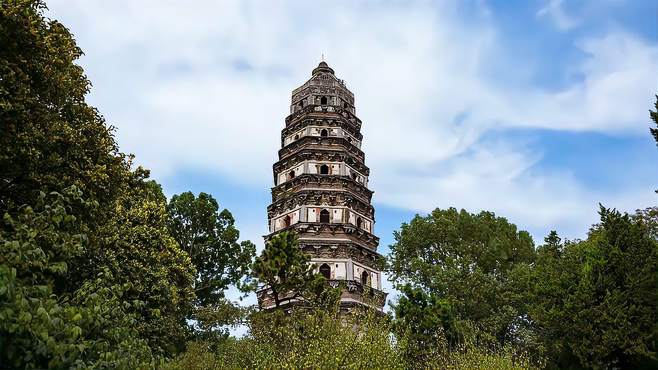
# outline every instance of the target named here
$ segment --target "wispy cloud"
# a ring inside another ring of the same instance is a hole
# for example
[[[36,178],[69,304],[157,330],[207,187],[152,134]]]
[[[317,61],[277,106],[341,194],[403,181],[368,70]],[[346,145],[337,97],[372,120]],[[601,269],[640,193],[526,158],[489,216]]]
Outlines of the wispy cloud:
[[[567,30],[571,29],[576,26],[577,26],[578,22],[574,17],[567,14],[563,8],[563,0],[547,0],[546,5],[537,11],[536,16],[539,18],[545,17],[550,19],[560,30]]]
[[[548,172],[536,168],[542,152],[504,137],[492,142],[484,139],[487,133],[510,129],[540,129],[634,135],[640,132],[657,83],[658,46],[619,29],[575,39],[571,50],[582,55],[568,70],[579,77],[558,90],[550,90],[526,81],[506,86],[487,74],[487,63],[500,57],[506,42],[488,8],[480,4],[468,18],[461,15],[459,2],[397,4],[319,3],[310,8],[305,2],[275,2],[265,6],[260,2],[195,2],[193,6],[175,2],[129,2],[51,1],[52,15],[70,27],[87,55],[81,60],[95,85],[91,99],[117,128],[122,149],[136,153],[140,162],[153,169],[156,177],[173,176],[182,168],[201,168],[249,185],[271,186],[271,164],[275,161],[284,117],[288,114],[290,91],[306,79],[322,53],[356,95],[358,115],[364,120],[365,150],[372,173],[371,183],[378,202],[415,210],[452,205],[476,210],[491,209],[508,216],[525,227],[552,225],[581,230],[594,220],[595,202],[607,200],[626,208],[645,204],[652,194],[638,191],[644,184],[611,193],[591,192],[570,169]],[[559,1],[551,1],[536,16],[551,16],[563,30],[574,26],[575,20],[564,14]],[[507,56],[509,72],[527,69],[526,61]]]

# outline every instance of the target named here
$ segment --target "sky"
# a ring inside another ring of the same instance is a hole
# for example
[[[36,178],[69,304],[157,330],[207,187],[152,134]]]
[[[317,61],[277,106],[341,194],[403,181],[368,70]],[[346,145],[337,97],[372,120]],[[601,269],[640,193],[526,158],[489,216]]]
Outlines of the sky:
[[[293,89],[304,83],[322,56],[355,95],[357,115],[362,119],[363,144],[376,213],[375,233],[381,238],[380,253],[387,255],[394,231],[417,214],[424,215],[432,209],[454,207],[474,212],[489,210],[530,232],[538,245],[551,229],[568,239],[585,238],[588,228],[597,221],[598,203],[628,212],[658,204],[658,149],[650,136],[648,113],[658,92],[658,2],[654,0],[398,1],[134,1],[50,0],[47,16],[67,25],[85,54],[79,61],[93,85],[88,99],[114,127],[122,151],[136,154],[137,163],[149,168],[168,196],[186,191],[209,193],[233,213],[242,237],[262,246],[262,236],[267,234],[267,207],[273,182],[272,172]],[[384,289],[394,293],[388,282]]]

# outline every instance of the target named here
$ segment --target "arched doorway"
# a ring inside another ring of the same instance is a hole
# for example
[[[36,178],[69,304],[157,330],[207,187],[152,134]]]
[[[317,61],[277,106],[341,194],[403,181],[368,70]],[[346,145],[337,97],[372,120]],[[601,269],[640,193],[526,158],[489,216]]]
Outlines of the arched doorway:
[[[320,211],[320,222],[323,223],[329,223],[330,221],[330,214],[328,210],[324,209]]]
[[[329,174],[329,166],[325,165],[321,165],[320,168],[320,174],[326,175]]]
[[[321,105],[327,105],[328,101],[327,97],[323,96],[322,98],[321,96]]]
[[[362,228],[363,222],[361,218],[357,216],[356,223],[357,228]]]
[[[361,275],[361,284],[365,286],[368,285],[369,275],[370,274],[366,271],[363,271]]]
[[[322,129],[320,135],[322,137],[327,137],[328,135],[328,131],[326,129]]]
[[[290,226],[291,224],[291,219],[290,215],[286,215],[283,220],[284,228],[286,228]]]
[[[292,170],[288,173],[287,178],[287,180],[293,180],[291,179],[295,178],[295,174],[296,175],[294,170]]]
[[[320,274],[322,274],[326,279],[330,279],[331,277],[331,269],[329,265],[325,263],[321,265],[319,269]]]

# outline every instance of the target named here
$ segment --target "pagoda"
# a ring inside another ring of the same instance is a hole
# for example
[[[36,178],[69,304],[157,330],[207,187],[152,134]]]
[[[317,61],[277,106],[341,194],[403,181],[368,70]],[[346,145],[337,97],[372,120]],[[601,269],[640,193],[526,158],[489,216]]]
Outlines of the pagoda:
[[[267,209],[270,234],[264,236],[266,240],[283,231],[294,231],[298,235],[300,247],[311,256],[311,260],[318,272],[324,275],[332,287],[341,287],[340,310],[348,311],[359,305],[382,310],[387,295],[382,291],[382,275],[378,267],[381,257],[377,252],[379,238],[374,235],[374,209],[371,204],[372,192],[368,187],[369,168],[365,164],[365,156],[361,148],[363,137],[360,130],[362,122],[356,115],[354,95],[323,60],[311,73],[311,78],[292,92],[290,111],[281,134],[281,148],[278,152],[278,161],[273,165],[274,185],[271,190],[272,202]],[[260,306],[265,309],[274,306],[265,289],[257,293]]]

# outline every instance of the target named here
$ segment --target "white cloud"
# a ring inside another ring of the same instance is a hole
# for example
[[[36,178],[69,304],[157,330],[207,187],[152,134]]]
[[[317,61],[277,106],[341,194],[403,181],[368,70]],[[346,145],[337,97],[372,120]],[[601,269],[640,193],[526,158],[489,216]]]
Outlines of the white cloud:
[[[571,29],[577,25],[578,23],[576,19],[565,12],[562,6],[563,0],[548,0],[545,6],[540,9],[536,14],[537,17],[548,17],[555,25],[558,29],[563,30],[567,30]]]
[[[646,110],[651,104],[658,80],[658,44],[650,45],[622,31],[608,34],[601,38],[591,38],[580,41],[577,47],[588,55],[584,62],[576,68],[576,72],[582,76],[582,80],[563,90],[553,93],[537,91],[528,93],[516,92],[518,101],[523,103],[516,107],[515,113],[508,107],[510,121],[517,125],[579,131],[592,130],[604,132],[610,132],[647,130],[645,126],[639,126],[638,122],[646,121]]]
[[[374,185],[379,190],[379,201],[424,213],[437,207],[446,208],[453,206],[475,212],[482,210],[492,210],[531,232],[536,242],[541,242],[549,230],[556,229],[564,236],[571,238],[584,237],[589,226],[597,220],[598,203],[603,202],[605,206],[626,210],[633,210],[655,202],[655,197],[650,188],[643,183],[627,189],[622,193],[604,192],[588,189],[579,182],[574,174],[566,170],[558,172],[539,172],[532,168],[539,156],[520,147],[508,148],[503,144],[491,144],[487,147],[476,144],[465,153],[438,164],[432,169],[433,175],[407,175],[390,178],[391,183],[380,182]],[[407,191],[396,191],[396,189],[412,189]]]
[[[117,129],[122,149],[132,153],[158,177],[174,175],[179,168],[202,168],[250,185],[271,186],[271,172],[292,89],[304,82],[322,53],[356,95],[358,113],[364,122],[365,149],[377,202],[417,210],[452,205],[473,210],[492,209],[525,227],[561,226],[580,230],[595,220],[595,203],[608,200],[629,207],[645,205],[651,195],[627,188],[622,194],[592,193],[570,172],[540,172],[534,166],[541,155],[528,147],[503,139],[495,143],[482,141],[484,133],[511,127],[545,128],[555,130],[639,133],[647,128],[636,124],[644,121],[655,90],[658,65],[658,47],[622,31],[612,30],[602,36],[581,39],[574,47],[587,55],[572,68],[581,78],[557,92],[532,85],[501,86],[484,74],[487,63],[501,55],[504,43],[489,12],[483,6],[472,20],[459,17],[459,2],[428,3],[375,6],[354,2],[308,4],[304,2],[196,2],[192,5],[175,2],[98,2],[50,1],[51,15],[69,26],[87,55],[81,61],[95,86],[90,99]],[[552,1],[537,16],[549,15],[564,27],[574,23],[560,9],[560,1]],[[522,60],[508,70],[525,69]]]

